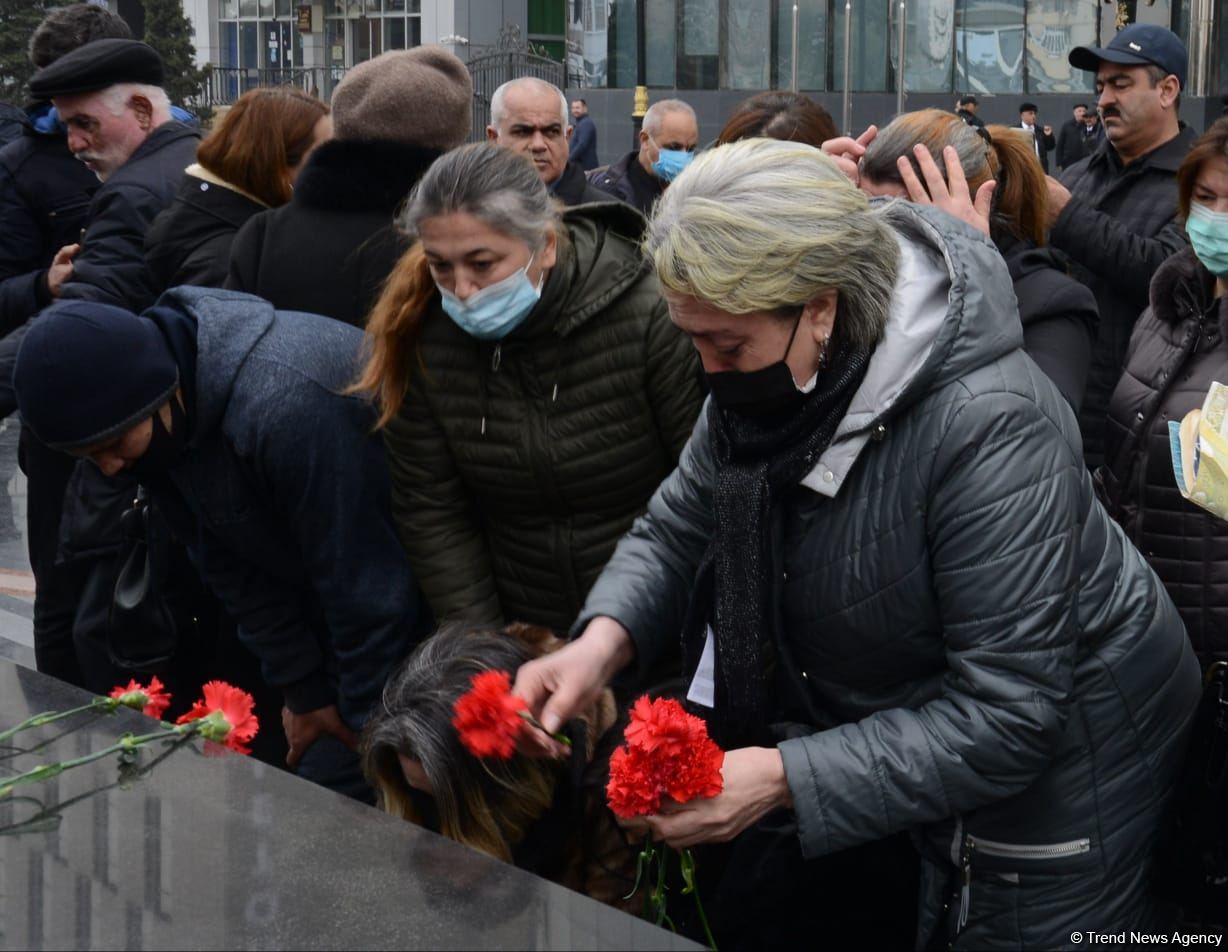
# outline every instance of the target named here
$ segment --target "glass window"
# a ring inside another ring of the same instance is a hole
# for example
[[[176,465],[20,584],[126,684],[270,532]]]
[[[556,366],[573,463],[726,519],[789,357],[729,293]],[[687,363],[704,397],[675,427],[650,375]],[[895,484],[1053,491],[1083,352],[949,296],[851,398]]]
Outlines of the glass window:
[[[655,0],[645,9],[645,42],[647,81],[648,86],[669,88],[675,86],[677,25],[675,0]]]
[[[1028,93],[1077,92],[1092,90],[1094,81],[1091,74],[1070,66],[1068,56],[1070,49],[1077,46],[1096,45],[1098,8],[1096,0],[1027,0],[1027,41]]]
[[[811,2],[799,2],[798,31],[798,87],[804,90],[825,90],[827,37],[826,26],[826,4]],[[793,0],[777,0],[777,64],[775,88],[788,89],[792,82],[792,14]]]
[[[219,58],[219,65],[224,68],[233,68],[239,66],[238,38],[238,24],[224,22],[219,25],[219,39],[220,43]]]
[[[259,47],[258,24],[254,22],[240,23],[240,63],[242,67],[249,70],[257,68],[259,64]]]
[[[887,4],[883,1],[867,7],[865,0],[858,0],[853,9],[853,27],[850,46],[852,63],[850,83],[853,91],[888,91],[887,72],[889,61],[889,28]],[[833,89],[842,91],[844,66],[845,10],[841,0],[834,0],[835,9]]]
[[[607,82],[607,61],[609,40],[607,30],[607,0],[573,0],[573,18],[569,28],[570,61],[575,74],[582,76],[581,85],[589,87],[604,87]]]
[[[406,49],[406,41],[405,20],[401,17],[389,17],[384,19],[384,47],[388,50]]]
[[[238,14],[238,0],[221,0],[219,16],[222,19],[233,18],[237,18]]]
[[[611,85],[617,88],[633,88],[636,84],[636,49],[635,12],[636,0],[610,0],[608,39],[608,72]]]
[[[726,0],[725,20],[724,73],[724,88],[761,90],[770,87],[771,41],[771,13],[769,0]]]
[[[274,0],[259,0],[259,16],[270,18],[274,16],[275,12],[275,5]]]
[[[1023,91],[1024,60],[1024,0],[957,0],[955,18],[957,86],[960,91],[973,92],[1019,93]]]
[[[952,91],[954,57],[953,39],[954,11],[951,0],[908,0],[906,10],[905,89],[910,92],[948,92]],[[892,0],[891,16],[892,22],[891,56],[894,75],[898,75],[898,2]]]
[[[276,12],[278,17],[289,17],[294,15],[294,6],[291,0],[276,0]]]
[[[381,9],[381,0],[366,0],[365,8],[367,13],[379,13]]]
[[[240,16],[247,17],[253,17],[257,16],[258,8],[258,4],[257,0],[240,0],[239,6],[240,10]]]
[[[719,0],[682,0],[681,29],[682,48],[678,56],[678,87],[686,89],[718,89],[720,4]]]
[[[405,0],[385,0],[385,10],[389,12],[405,12]]]
[[[421,17],[411,17],[407,19],[408,29],[408,46],[412,48],[422,45],[421,28]]]
[[[345,65],[345,21],[336,19],[325,21],[325,39],[328,66],[342,67]]]

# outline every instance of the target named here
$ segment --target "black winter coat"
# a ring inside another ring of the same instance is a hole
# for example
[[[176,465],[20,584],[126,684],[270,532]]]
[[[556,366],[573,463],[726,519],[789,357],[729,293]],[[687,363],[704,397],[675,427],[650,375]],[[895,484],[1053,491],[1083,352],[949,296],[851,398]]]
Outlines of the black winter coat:
[[[585,204],[609,202],[612,196],[589,183],[583,170],[576,162],[569,162],[553,190],[553,194],[567,207]]]
[[[318,313],[362,328],[386,278],[409,243],[392,221],[396,212],[439,152],[390,143],[331,140],[314,150],[299,176],[291,202],[253,217],[239,232],[233,243],[226,287],[257,294],[281,309]]]
[[[1150,281],[1162,262],[1188,243],[1182,226],[1176,219],[1176,172],[1197,135],[1184,126],[1175,138],[1124,168],[1113,146],[1107,139],[1087,160],[1067,169],[1060,178],[1072,196],[1051,229],[1050,243],[1073,261],[1072,275],[1091,289],[1097,300],[1100,318],[1080,421],[1085,457],[1093,470],[1102,460],[1105,418],[1108,401],[1120,375],[1129,339],[1136,320],[1147,306]]]
[[[159,291],[181,285],[223,288],[228,272],[231,246],[238,231],[247,220],[268,207],[238,192],[188,174],[184,178],[173,203],[157,217],[145,239],[146,258]]]
[[[145,260],[144,248],[145,236],[157,215],[172,202],[187,166],[193,163],[200,133],[188,125],[172,120],[158,127],[96,193],[89,207],[87,228],[81,240],[81,249],[73,263],[73,274],[62,290],[62,298],[96,301],[140,312],[153,303],[159,292]]]
[[[0,335],[8,333],[52,301],[46,285],[46,270],[61,247],[79,241],[93,194],[101,187],[96,176],[70,153],[62,130],[49,117],[49,104],[31,110],[31,123],[25,127],[23,138],[0,149],[0,263]]]
[[[595,169],[589,176],[590,183],[598,189],[632,206],[646,216],[650,214],[657,200],[664,191],[665,183],[647,173],[639,163],[639,151],[632,151],[607,167]]]
[[[1110,401],[1106,439],[1106,463],[1097,473],[1098,488],[1108,508],[1156,571],[1180,611],[1196,651],[1205,663],[1215,655],[1228,660],[1228,523],[1185,500],[1176,487],[1170,447],[1168,422],[1179,422],[1190,410],[1200,408],[1212,381],[1228,382],[1228,302],[1214,298],[1214,278],[1188,249],[1173,256],[1158,270],[1151,288],[1151,306],[1138,321],[1131,340],[1124,371]]]
[[[1089,360],[1098,322],[1096,302],[1090,290],[1067,275],[1064,258],[1052,249],[1035,247],[1031,243],[1003,237],[997,244],[1007,263],[1017,300],[1024,337],[1024,350],[1055,384],[1077,414],[1083,399]]]
[[[1063,170],[1072,166],[1087,156],[1083,146],[1084,130],[1084,123],[1072,118],[1060,127],[1057,134],[1056,149],[1056,163],[1059,170]]]
[[[779,618],[772,694],[790,725],[779,744],[803,855],[815,857],[907,830],[924,855],[917,948],[1030,949],[1065,947],[1073,930],[1148,930],[1160,917],[1148,894],[1149,859],[1183,753],[1186,729],[1199,696],[1199,670],[1177,613],[1155,575],[1094,498],[1073,415],[1050,382],[1023,356],[1004,264],[986,240],[940,212],[900,202],[887,215],[904,242],[899,285],[886,329],[846,419],[804,483],[774,506],[770,518],[770,596]],[[595,584],[576,628],[598,615],[618,619],[632,636],[641,666],[679,638],[699,561],[712,538],[715,462],[706,406],[673,474],[662,484]]]

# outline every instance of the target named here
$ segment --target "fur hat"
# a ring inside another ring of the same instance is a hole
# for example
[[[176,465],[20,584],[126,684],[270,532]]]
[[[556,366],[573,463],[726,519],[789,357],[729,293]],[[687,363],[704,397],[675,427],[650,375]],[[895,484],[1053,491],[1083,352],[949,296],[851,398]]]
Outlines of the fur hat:
[[[463,61],[439,46],[421,46],[406,50],[389,51],[350,70],[333,93],[331,105],[335,137],[344,140],[389,141],[417,147],[447,151],[463,143],[471,133],[472,82]]]

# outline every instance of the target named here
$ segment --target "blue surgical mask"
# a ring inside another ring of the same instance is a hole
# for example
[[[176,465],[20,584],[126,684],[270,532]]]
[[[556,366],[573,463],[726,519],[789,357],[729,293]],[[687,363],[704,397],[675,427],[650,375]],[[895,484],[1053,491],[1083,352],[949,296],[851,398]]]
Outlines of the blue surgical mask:
[[[678,176],[690,163],[694,157],[693,153],[685,150],[664,149],[658,148],[659,155],[657,160],[652,163],[651,167],[655,174],[663,181],[670,182]]]
[[[501,340],[522,323],[540,299],[544,275],[535,287],[528,276],[527,271],[533,260],[532,256],[526,266],[505,278],[475,292],[463,301],[444,288],[439,287],[443,309],[458,326],[471,336],[481,340]]]
[[[1186,229],[1193,249],[1200,262],[1213,274],[1219,278],[1228,278],[1228,213],[1219,213],[1197,203],[1191,203],[1189,215],[1186,222]]]

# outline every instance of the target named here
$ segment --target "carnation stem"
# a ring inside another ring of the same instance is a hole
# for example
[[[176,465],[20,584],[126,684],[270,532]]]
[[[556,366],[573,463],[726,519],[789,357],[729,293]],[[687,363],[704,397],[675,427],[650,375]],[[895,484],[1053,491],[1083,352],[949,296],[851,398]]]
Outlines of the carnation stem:
[[[17,785],[46,780],[59,775],[67,770],[94,762],[116,753],[132,750],[149,742],[161,739],[175,739],[190,736],[197,731],[196,722],[190,723],[148,734],[136,736],[129,734],[123,736],[117,743],[98,751],[71,760],[50,764],[45,764],[7,779],[0,786],[0,798],[7,796]]]
[[[0,744],[24,730],[52,723],[80,713],[101,708],[108,711],[114,711],[119,703],[117,699],[106,697],[96,697],[90,703],[61,712],[45,712],[33,716],[13,727],[0,732]]]
[[[658,851],[658,859],[657,882],[652,898],[655,914],[655,924],[659,926],[663,924],[667,918],[666,891],[666,872],[670,851],[667,849]]]
[[[700,920],[703,927],[707,943],[712,952],[717,952],[717,946],[711,930],[695,879],[695,861],[692,851],[688,848],[681,851],[681,867],[684,884],[683,893],[693,893]]]
[[[570,738],[564,732],[550,732],[530,713],[526,710],[521,710],[517,712],[522,719],[526,721],[529,725],[546,734],[558,742],[570,747],[572,743]]]

